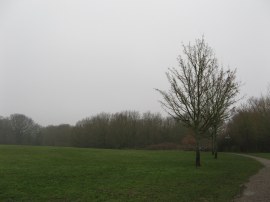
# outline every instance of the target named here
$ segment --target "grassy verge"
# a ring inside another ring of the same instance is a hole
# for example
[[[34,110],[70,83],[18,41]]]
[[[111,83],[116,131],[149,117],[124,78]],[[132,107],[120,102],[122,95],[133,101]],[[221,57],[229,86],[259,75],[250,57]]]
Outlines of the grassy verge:
[[[249,176],[255,173],[262,166],[257,162],[248,158],[230,154],[221,153],[218,160],[214,160],[210,153],[202,153],[202,168],[196,169],[194,165],[194,152],[166,151],[144,151],[122,150],[85,149],[69,148],[41,147],[13,146],[0,146],[0,201],[148,201],[230,201],[234,195],[240,191],[240,184],[247,180]]]
[[[249,154],[251,155],[264,158],[269,159],[270,159],[270,153],[253,153]]]

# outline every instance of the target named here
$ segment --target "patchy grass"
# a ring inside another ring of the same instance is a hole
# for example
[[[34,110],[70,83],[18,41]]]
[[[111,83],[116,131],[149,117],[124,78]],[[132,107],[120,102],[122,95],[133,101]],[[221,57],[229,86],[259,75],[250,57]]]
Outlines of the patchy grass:
[[[218,160],[213,159],[210,153],[202,153],[202,168],[196,169],[194,165],[194,152],[167,151],[145,151],[123,150],[86,149],[72,148],[42,147],[18,146],[0,146],[0,201],[148,201],[221,201],[230,201],[240,190],[240,185],[244,182],[261,167],[261,164],[251,159],[231,154],[220,153]]]

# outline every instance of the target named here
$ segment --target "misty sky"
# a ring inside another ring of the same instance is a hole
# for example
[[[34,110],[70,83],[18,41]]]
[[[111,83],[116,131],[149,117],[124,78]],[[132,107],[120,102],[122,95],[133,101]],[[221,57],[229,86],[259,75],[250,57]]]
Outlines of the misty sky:
[[[168,89],[168,83],[165,76],[168,67],[177,67],[176,57],[181,53],[181,43],[192,42],[203,35],[208,43],[215,51],[220,63],[226,67],[237,68],[237,76],[244,84],[241,93],[247,96],[258,96],[266,91],[267,86],[270,82],[270,0],[264,0],[91,0],[0,0],[0,116],[8,116],[13,113],[21,113],[30,117],[38,123],[42,125],[67,123],[74,124],[81,119],[102,112],[108,112],[112,113],[127,110],[163,112],[158,101],[161,97],[153,88]]]

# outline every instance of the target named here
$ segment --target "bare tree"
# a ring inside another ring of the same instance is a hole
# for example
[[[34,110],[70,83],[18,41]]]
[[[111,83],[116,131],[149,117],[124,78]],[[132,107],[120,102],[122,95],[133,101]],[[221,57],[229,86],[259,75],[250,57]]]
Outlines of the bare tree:
[[[217,158],[217,150],[218,152],[217,143],[217,135],[224,129],[223,126],[224,124],[230,116],[231,115],[230,106],[231,106],[238,101],[236,97],[239,92],[240,83],[236,81],[236,70],[231,71],[231,70],[224,71],[221,67],[218,72],[214,75],[212,76],[216,79],[212,80],[214,81],[213,86],[214,84],[213,93],[213,99],[209,100],[211,101],[210,110],[212,115],[213,113],[213,119],[210,128],[212,132],[213,149],[215,157],[216,160]]]
[[[40,126],[37,124],[30,118],[22,114],[12,114],[9,119],[10,121],[11,126],[16,139],[16,143],[19,144],[32,144],[33,138],[34,140],[37,134],[38,134],[40,130]]]
[[[200,140],[209,129],[209,128],[219,124],[224,119],[227,110],[232,103],[234,103],[234,98],[238,91],[239,84],[235,82],[235,71],[228,71],[224,72],[219,66],[216,58],[212,50],[205,41],[203,37],[202,39],[197,39],[194,45],[183,45],[183,50],[184,58],[180,55],[178,59],[180,69],[170,68],[166,74],[170,87],[169,91],[156,90],[160,92],[164,101],[160,101],[165,111],[177,120],[183,123],[194,131],[196,142],[196,167],[200,166]],[[233,88],[233,93],[231,92],[231,88]]]

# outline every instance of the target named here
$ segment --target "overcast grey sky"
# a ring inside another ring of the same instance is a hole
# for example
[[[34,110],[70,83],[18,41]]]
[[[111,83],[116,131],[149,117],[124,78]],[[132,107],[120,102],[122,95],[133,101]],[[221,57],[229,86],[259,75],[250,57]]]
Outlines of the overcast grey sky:
[[[249,96],[258,96],[265,91],[270,79],[270,0],[264,0],[0,0],[0,115],[7,116],[13,113],[22,113],[32,118],[41,125],[67,123],[74,124],[81,119],[102,112],[118,112],[124,110],[163,112],[158,101],[161,97],[153,88],[168,89],[168,84],[164,73],[168,67],[177,66],[176,58],[181,52],[181,42],[185,43],[192,42],[203,35],[208,43],[215,51],[218,59],[226,67],[237,68],[238,79],[244,83],[241,94]]]

